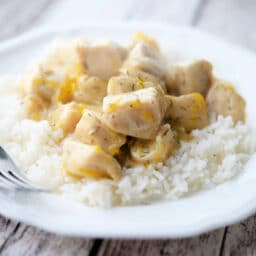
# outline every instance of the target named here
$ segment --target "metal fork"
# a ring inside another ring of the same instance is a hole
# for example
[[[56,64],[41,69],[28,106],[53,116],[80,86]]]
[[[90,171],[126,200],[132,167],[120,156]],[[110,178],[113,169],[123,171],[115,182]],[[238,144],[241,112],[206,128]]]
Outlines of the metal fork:
[[[32,184],[25,178],[21,175],[16,166],[14,162],[3,148],[0,145],[0,186],[3,188],[11,190],[18,190],[34,192],[48,192],[48,190],[36,186]]]

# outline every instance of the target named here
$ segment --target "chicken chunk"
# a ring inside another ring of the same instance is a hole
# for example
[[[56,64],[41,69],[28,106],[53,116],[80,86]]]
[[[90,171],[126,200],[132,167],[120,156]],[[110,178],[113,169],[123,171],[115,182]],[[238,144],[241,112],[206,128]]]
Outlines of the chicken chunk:
[[[146,140],[138,139],[133,143],[131,144],[130,149],[131,155],[133,160],[140,163],[145,163],[164,162],[167,160],[174,150],[176,143],[174,136],[174,135],[169,124],[166,124],[161,127],[155,139],[151,140]]]
[[[77,125],[74,133],[77,139],[84,143],[101,146],[103,150],[112,155],[114,155],[118,153],[121,146],[126,143],[126,137],[113,131],[104,124],[96,113],[88,110],[85,110],[81,119]]]
[[[130,68],[130,69],[121,68],[120,73],[125,76],[130,77],[132,77],[137,78],[137,79],[142,81],[143,82],[152,82],[152,83],[160,85],[163,89],[165,92],[166,90],[165,83],[164,79],[162,79],[146,72],[145,72],[138,70]]]
[[[192,94],[183,95],[178,97],[166,95],[165,98],[169,104],[166,114],[168,118],[170,118],[172,123],[176,126],[180,126],[185,128],[185,130],[190,131],[194,129],[200,129],[205,127],[208,123],[206,103],[202,95],[198,93],[190,93]]]
[[[108,80],[112,76],[117,75],[118,71],[122,64],[124,56],[124,50],[118,46],[112,43],[99,43],[79,42],[77,48],[77,52],[81,62],[89,76],[96,76],[104,80]]]
[[[50,102],[53,96],[55,95],[59,82],[65,79],[62,75],[58,75],[52,70],[46,68],[42,66],[40,66],[33,69],[29,72],[22,78],[20,87],[23,95],[32,94],[36,96],[42,100],[48,102]]]
[[[156,46],[149,42],[144,40],[145,41],[140,41],[136,42],[130,51],[128,57],[123,66],[123,69],[132,70],[134,70],[146,72],[159,78],[163,78],[165,75],[166,71],[165,66],[166,68],[166,63],[164,58],[161,54],[159,50]]]
[[[96,77],[92,77],[82,76],[78,79],[77,86],[77,88],[74,93],[73,97],[75,101],[82,103],[96,105],[102,104],[102,99],[106,96],[107,92],[107,85],[105,81],[100,79]]]
[[[197,92],[205,97],[212,83],[212,65],[208,61],[202,60],[198,60],[186,66],[178,65],[173,67],[171,75],[167,82],[167,89],[170,94],[175,94],[182,95]]]
[[[72,100],[73,94],[76,87],[77,81],[77,77],[70,76],[58,71],[59,70],[49,69],[44,66],[40,65],[39,64],[39,68],[33,70],[26,75],[21,81],[21,85],[20,86],[22,95],[33,94],[40,98],[44,102],[48,103],[48,105],[58,103],[67,103]]]
[[[234,122],[241,121],[245,121],[245,109],[246,105],[245,101],[236,91],[233,86],[223,81],[217,81],[215,85],[211,88],[207,96],[206,103],[207,101],[207,107],[209,114],[214,113],[217,115],[230,116],[231,116]]]
[[[103,101],[103,118],[105,123],[113,130],[119,133],[126,135],[133,136],[139,138],[149,139],[155,136],[158,131],[164,115],[166,108],[166,106],[163,93],[155,88],[145,88],[137,91],[115,95],[110,95],[105,97]]]
[[[120,94],[130,92],[142,89],[152,87],[160,87],[160,85],[148,81],[144,82],[134,77],[120,76],[115,76],[117,77],[113,77],[109,80],[107,90],[107,94],[110,95]]]
[[[62,129],[65,136],[66,135],[70,133],[73,132],[82,115],[84,107],[82,104],[79,104],[72,102],[71,103],[59,105],[58,107],[49,114],[49,121],[52,126],[57,129]]]
[[[74,175],[79,177],[94,178],[94,179],[107,178],[114,179],[112,180],[116,181],[120,180],[122,176],[122,172],[121,167],[115,158],[103,151],[100,146],[90,145],[85,144],[78,142],[69,140],[64,142],[63,149],[63,154],[62,158],[63,168],[67,174]]]

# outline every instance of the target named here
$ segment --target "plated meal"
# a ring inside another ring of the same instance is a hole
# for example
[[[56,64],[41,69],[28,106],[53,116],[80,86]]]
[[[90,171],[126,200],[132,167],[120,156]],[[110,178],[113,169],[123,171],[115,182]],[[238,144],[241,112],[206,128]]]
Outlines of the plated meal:
[[[26,177],[35,183],[48,188],[57,193],[92,206],[107,207],[125,205],[147,204],[166,199],[176,199],[204,189],[211,188],[228,180],[238,174],[255,151],[256,143],[254,133],[246,121],[246,102],[232,84],[214,75],[214,66],[207,60],[201,59],[188,63],[173,63],[162,52],[156,40],[140,32],[135,34],[131,42],[124,46],[110,41],[81,38],[59,43],[50,49],[46,55],[32,67],[18,80],[2,80],[0,90],[2,97],[0,104],[0,143],[10,154]]]

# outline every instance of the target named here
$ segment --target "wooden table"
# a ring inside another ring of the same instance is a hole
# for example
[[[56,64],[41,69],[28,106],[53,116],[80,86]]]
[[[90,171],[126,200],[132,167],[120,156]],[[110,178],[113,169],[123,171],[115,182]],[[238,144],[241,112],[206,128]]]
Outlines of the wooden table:
[[[169,22],[196,27],[219,35],[227,40],[235,42],[256,51],[256,34],[255,30],[256,18],[256,0],[124,0],[92,0],[88,1],[72,0],[0,0],[0,41],[9,38],[37,25],[62,25],[95,20],[103,22],[114,20],[137,20]],[[112,256],[117,255],[160,255],[164,256],[175,255],[256,255],[256,218],[252,217],[238,224],[223,228],[194,238],[177,240],[111,240],[91,239],[69,238],[48,233],[35,228],[0,217],[0,254],[13,256],[18,255],[106,255]],[[70,13],[77,13],[71,20]]]

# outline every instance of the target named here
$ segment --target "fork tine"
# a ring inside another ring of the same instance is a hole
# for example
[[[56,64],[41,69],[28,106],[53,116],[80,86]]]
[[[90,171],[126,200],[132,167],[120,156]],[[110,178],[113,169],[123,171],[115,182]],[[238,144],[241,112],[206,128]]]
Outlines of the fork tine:
[[[10,187],[10,184],[14,189],[19,190],[26,190],[38,192],[43,192],[47,191],[41,188],[36,187],[32,185],[24,183],[15,178],[16,177],[9,174],[12,172],[6,173],[1,173],[0,171],[0,182],[2,182]]]
[[[7,173],[8,173],[8,178],[14,182],[17,183],[25,188],[31,189],[39,191],[45,191],[47,190],[36,186],[32,184],[28,181],[25,179],[20,175],[9,170]]]
[[[46,192],[49,190],[41,188],[31,183],[17,171],[17,168],[15,164],[6,151],[0,146],[0,185],[2,184],[1,183],[10,188],[13,188],[17,190],[26,190],[38,192]]]
[[[3,176],[11,182],[15,184],[15,185],[19,185],[26,188],[31,188],[32,186],[23,182],[16,178],[14,178],[16,177],[12,175],[12,172],[8,171],[6,172],[2,172],[2,176]]]
[[[16,165],[12,159],[4,149],[0,146],[0,158],[1,162],[4,166],[5,168],[4,170],[10,169],[14,169],[17,170],[17,166]]]
[[[24,178],[20,175],[9,170],[8,173],[13,179],[15,179],[21,183],[25,184],[29,186],[35,186],[31,184],[30,185],[29,181]]]
[[[5,185],[9,187],[11,186],[12,188],[16,188],[17,186],[12,182],[8,179],[6,179],[6,178],[0,171],[0,182]]]

